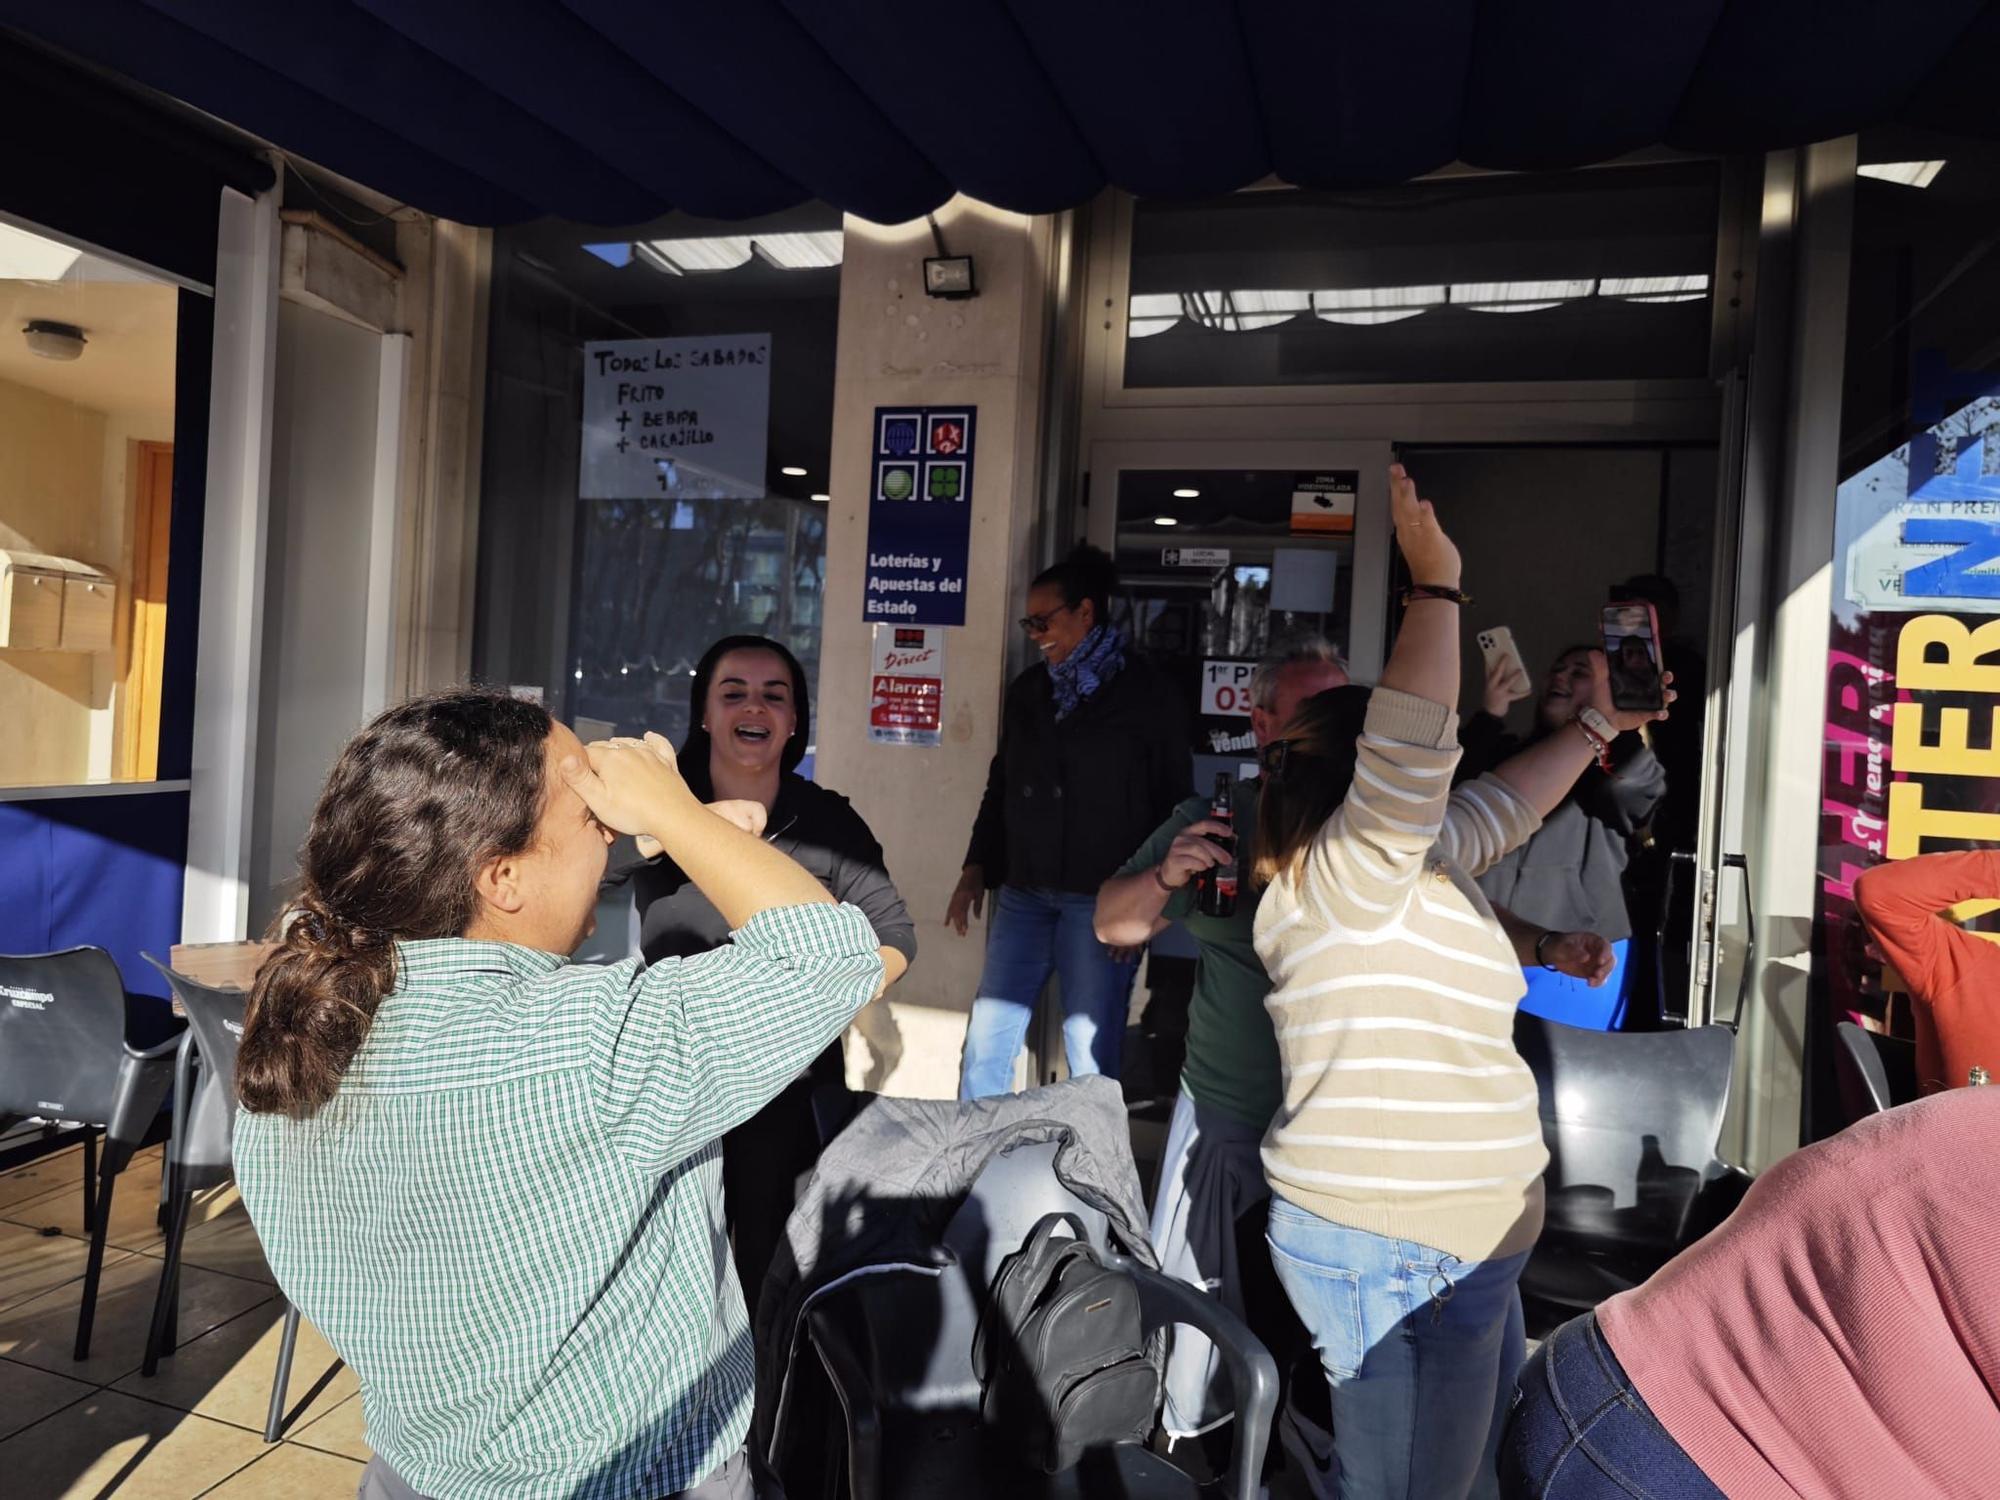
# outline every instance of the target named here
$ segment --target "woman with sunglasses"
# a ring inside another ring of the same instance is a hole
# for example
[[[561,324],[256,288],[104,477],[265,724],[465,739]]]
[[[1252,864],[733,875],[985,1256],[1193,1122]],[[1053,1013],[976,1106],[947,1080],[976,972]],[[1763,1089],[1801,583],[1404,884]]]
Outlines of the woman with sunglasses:
[[[1052,970],[1059,978],[1069,1073],[1117,1075],[1137,952],[1107,949],[1093,934],[1096,890],[1192,790],[1186,713],[1174,686],[1139,656],[1107,616],[1116,573],[1110,556],[1086,544],[1033,579],[1021,624],[1043,659],[1014,680],[1005,699],[999,745],[946,922],[963,937],[989,891],[998,889],[985,964],[964,1047],[960,1096],[967,1100],[1011,1092],[1015,1066],[1040,992]]]

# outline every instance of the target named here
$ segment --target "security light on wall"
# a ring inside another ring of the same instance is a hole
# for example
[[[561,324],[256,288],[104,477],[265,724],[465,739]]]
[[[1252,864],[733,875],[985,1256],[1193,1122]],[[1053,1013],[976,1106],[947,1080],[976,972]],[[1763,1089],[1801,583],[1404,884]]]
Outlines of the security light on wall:
[[[38,319],[29,322],[23,330],[23,335],[30,351],[39,357],[59,361],[73,361],[81,357],[87,342],[83,330],[73,325]]]
[[[923,261],[925,292],[930,296],[949,299],[964,299],[976,295],[972,256],[929,256]]]

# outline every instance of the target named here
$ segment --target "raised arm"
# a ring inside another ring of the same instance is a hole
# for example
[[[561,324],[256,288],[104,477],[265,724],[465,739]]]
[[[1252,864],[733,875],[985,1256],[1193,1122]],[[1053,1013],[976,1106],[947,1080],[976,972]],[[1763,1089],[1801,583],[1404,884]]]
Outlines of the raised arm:
[[[1863,873],[1854,884],[1854,899],[1867,928],[1893,967],[1919,999],[1929,1002],[1948,995],[1965,983],[1981,963],[1994,963],[1993,945],[1942,915],[1947,908],[1974,899],[2000,899],[2000,849],[1922,855],[1878,865]]]
[[[734,932],[732,942],[693,958],[664,960],[638,972],[633,961],[611,967],[591,1034],[595,1056],[590,1079],[598,1116],[613,1147],[638,1169],[655,1173],[667,1171],[757,1112],[805,1070],[882,986],[883,964],[875,935],[859,908],[828,902],[823,890],[819,902],[765,908]]]
[[[829,903],[832,899],[823,886],[797,863],[699,802],[680,775],[671,745],[661,736],[649,733],[644,740],[616,739],[587,746],[588,765],[569,759],[561,771],[598,820],[614,831],[654,839],[718,910],[733,930],[774,907]]]
[[[734,929],[735,941],[698,958],[660,963],[641,971],[628,962],[610,969],[592,1036],[600,1055],[591,1076],[601,1119],[613,1144],[631,1161],[649,1171],[665,1171],[752,1114],[802,1071],[881,985],[882,967],[875,934],[857,908],[835,905],[824,885],[790,858],[699,802],[679,775],[672,749],[663,738],[650,734],[644,742],[624,738],[587,746],[588,764],[566,760],[561,772],[599,821],[615,831],[654,838]]]
[[[1493,774],[1533,809],[1538,817],[1544,817],[1562,803],[1585,771],[1598,763],[1598,747],[1580,716],[1554,733],[1546,735],[1499,765]],[[1613,738],[1648,722],[1666,719],[1667,710],[1620,710],[1613,704],[1606,658],[1600,650],[1590,652],[1592,675],[1587,706],[1611,728]],[[1666,694],[1670,705],[1675,696],[1670,685]]]
[[[1459,552],[1400,463],[1390,469],[1391,509],[1398,544],[1415,586],[1379,685],[1369,701],[1350,790],[1313,842],[1305,864],[1305,877],[1341,925],[1372,930],[1394,919],[1442,830],[1453,768],[1459,757],[1454,711],[1459,679]]]

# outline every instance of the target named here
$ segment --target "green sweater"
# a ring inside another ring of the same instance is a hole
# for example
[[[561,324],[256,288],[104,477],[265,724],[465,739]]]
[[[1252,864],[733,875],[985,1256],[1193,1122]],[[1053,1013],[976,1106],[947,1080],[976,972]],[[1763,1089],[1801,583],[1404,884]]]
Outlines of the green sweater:
[[[1198,946],[1200,955],[1189,1009],[1187,1049],[1180,1081],[1182,1090],[1203,1105],[1260,1131],[1268,1126],[1282,1099],[1278,1044],[1264,1004],[1270,985],[1253,943],[1257,893],[1243,880],[1235,914],[1225,919],[1199,913],[1192,884],[1169,899],[1162,915],[1183,924]],[[1181,802],[1118,873],[1122,876],[1144,872],[1161,863],[1176,836],[1208,815],[1209,801],[1196,796]],[[1250,779],[1237,785],[1234,819],[1247,870],[1250,835],[1256,824],[1259,782]]]

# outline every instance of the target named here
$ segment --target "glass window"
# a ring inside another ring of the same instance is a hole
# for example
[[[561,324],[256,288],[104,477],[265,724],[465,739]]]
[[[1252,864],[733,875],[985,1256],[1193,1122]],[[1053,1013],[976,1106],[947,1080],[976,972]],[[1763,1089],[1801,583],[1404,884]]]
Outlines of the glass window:
[[[1345,652],[1353,561],[1353,522],[1359,475],[1353,471],[1123,469],[1119,472],[1117,557],[1126,622],[1135,638],[1183,688],[1198,711],[1195,749],[1209,755],[1248,754],[1247,670],[1273,642],[1322,634]]]
[[[552,220],[495,233],[475,670],[485,679],[540,691],[561,717],[613,725],[620,734],[657,729],[679,744],[688,730],[688,680],[706,647],[725,634],[760,633],[785,642],[817,679],[842,235],[838,211],[817,205],[746,224],[713,224],[677,216],[635,230],[609,231]],[[736,394],[767,399],[763,434],[726,475],[703,460],[729,446],[740,412],[718,421],[700,377],[714,349],[737,350],[767,337],[768,359]],[[652,361],[607,395],[593,345]],[[594,477],[581,477],[586,443],[596,444]],[[684,361],[675,357],[676,340],[700,341]]]
[[[1136,388],[1702,377],[1706,375],[1718,207],[1719,169],[1709,161],[1571,173],[1478,176],[1351,192],[1255,191],[1197,203],[1139,201],[1133,211],[1125,385]]]
[[[0,786],[17,787],[151,780],[156,778],[167,599],[178,289],[173,285],[21,228],[0,223],[0,562],[0,723]]]
[[[1901,982],[1883,963],[1854,911],[1853,881],[1876,862],[2000,842],[2000,703],[1984,635],[2000,620],[2000,291],[1990,268],[2000,222],[2000,145],[1886,130],[1862,136],[1855,204],[1829,648],[1815,979],[1829,1018],[1910,1036],[1914,1024]],[[1953,913],[1975,929],[1992,931],[1996,919],[1981,902]],[[1816,1055],[1833,1055],[1830,1033]],[[1923,1083],[1965,1084],[1961,1077]]]

